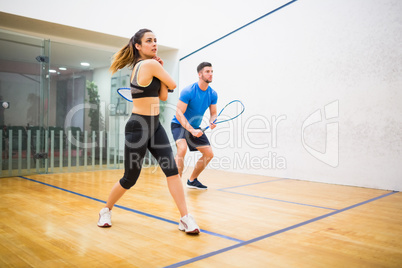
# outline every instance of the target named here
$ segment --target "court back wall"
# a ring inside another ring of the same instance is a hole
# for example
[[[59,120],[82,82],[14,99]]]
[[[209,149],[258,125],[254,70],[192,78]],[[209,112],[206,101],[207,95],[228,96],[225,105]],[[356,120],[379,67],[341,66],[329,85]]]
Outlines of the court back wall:
[[[197,81],[196,66],[203,61],[210,61],[214,67],[214,80],[211,86],[219,93],[218,110],[232,99],[241,99],[247,108],[241,119],[231,124],[223,125],[208,134],[214,148],[215,158],[208,167],[216,169],[285,178],[395,190],[402,190],[402,91],[402,18],[402,2],[395,0],[353,0],[317,0],[303,1],[299,0],[264,18],[181,60],[179,66],[180,88]],[[193,165],[197,155],[190,154],[186,164]]]

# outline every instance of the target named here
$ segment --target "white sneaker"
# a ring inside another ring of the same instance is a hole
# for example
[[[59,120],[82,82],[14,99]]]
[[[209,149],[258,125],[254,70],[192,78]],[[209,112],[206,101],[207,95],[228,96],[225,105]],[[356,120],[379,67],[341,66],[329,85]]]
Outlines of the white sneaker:
[[[111,219],[112,211],[105,207],[106,208],[101,209],[100,213],[99,214],[99,219],[97,225],[100,227],[110,227],[112,226]]]
[[[187,233],[196,234],[200,232],[200,229],[196,223],[192,215],[191,214],[187,214],[189,215],[186,215],[180,219],[179,228],[179,230],[184,231]]]

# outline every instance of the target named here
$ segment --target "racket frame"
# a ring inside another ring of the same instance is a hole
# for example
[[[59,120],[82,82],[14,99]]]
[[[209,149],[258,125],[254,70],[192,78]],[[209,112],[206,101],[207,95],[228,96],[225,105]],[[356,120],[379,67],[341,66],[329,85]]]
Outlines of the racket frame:
[[[244,104],[239,100],[233,100],[224,106],[219,113],[217,117],[213,122],[215,124],[217,124],[225,122],[230,121],[238,117],[244,112],[245,108]],[[233,117],[225,120],[219,121],[217,123],[217,121],[219,117],[225,109],[228,106],[235,102],[239,102],[241,105],[243,109],[242,110],[240,113]],[[201,128],[201,131],[204,132],[211,126],[206,126],[205,128]]]
[[[131,97],[130,99],[128,99],[119,91],[124,91],[122,90],[127,91],[125,90],[130,91],[130,97],[131,95],[131,88],[125,87],[121,87],[123,88],[119,88],[117,89],[117,93],[126,100],[130,102],[132,102],[132,101]]]

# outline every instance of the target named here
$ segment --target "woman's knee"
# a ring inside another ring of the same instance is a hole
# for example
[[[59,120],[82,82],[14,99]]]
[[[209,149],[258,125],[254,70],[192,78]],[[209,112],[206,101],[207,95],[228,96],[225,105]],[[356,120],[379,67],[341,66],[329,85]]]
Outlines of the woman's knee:
[[[127,190],[134,186],[136,183],[138,178],[136,179],[130,179],[124,176],[124,177],[120,179],[120,184],[123,188]]]

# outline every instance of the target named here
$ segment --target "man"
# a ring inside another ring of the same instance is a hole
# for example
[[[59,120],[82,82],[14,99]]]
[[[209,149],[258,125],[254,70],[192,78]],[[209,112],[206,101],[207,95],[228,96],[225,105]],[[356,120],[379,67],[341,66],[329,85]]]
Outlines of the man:
[[[213,123],[217,116],[217,108],[216,106],[218,95],[209,85],[212,81],[213,73],[212,65],[207,62],[203,62],[198,65],[197,69],[199,81],[192,84],[186,87],[181,91],[179,100],[177,105],[176,114],[173,119],[171,125],[171,130],[177,146],[177,154],[175,158],[178,169],[181,177],[184,167],[184,158],[187,151],[187,145],[191,151],[199,151],[203,154],[198,160],[190,177],[187,181],[187,187],[190,188],[206,190],[207,186],[198,181],[198,177],[208,164],[213,157],[213,152],[208,139],[204,133],[200,129],[200,125],[205,112],[209,107],[210,117],[209,121],[211,130],[217,126]]]

